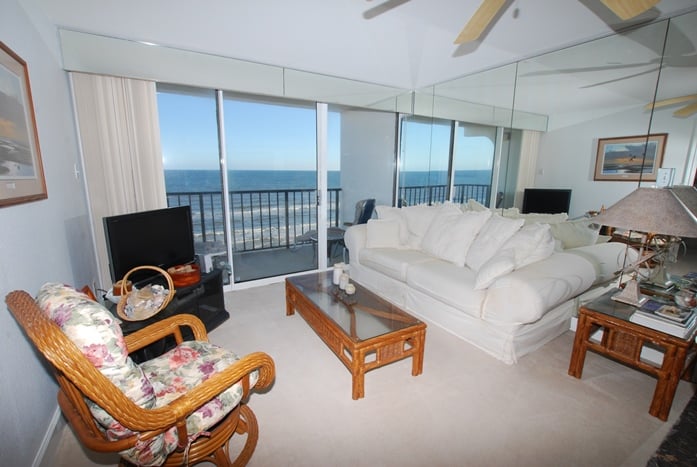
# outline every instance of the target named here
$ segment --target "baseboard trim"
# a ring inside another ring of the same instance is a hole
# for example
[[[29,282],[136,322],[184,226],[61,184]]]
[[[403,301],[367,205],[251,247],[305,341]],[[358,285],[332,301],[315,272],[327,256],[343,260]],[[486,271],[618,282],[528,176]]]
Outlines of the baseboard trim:
[[[65,425],[59,405],[56,408],[49,422],[41,444],[32,463],[32,467],[41,467],[44,458],[49,450],[56,450],[56,444],[54,440],[56,436],[62,429]],[[54,456],[50,456],[49,458],[54,458]]]

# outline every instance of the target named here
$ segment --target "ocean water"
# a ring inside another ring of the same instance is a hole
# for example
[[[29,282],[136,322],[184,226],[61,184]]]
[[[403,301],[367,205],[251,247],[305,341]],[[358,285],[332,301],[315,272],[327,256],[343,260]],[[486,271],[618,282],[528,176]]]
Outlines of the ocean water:
[[[228,171],[228,183],[231,191],[244,191],[251,190],[258,191],[282,189],[314,189],[316,185],[316,173],[311,171],[246,170],[244,171]],[[222,186],[220,172],[216,170],[165,170],[165,180],[167,192],[207,192],[220,191]],[[443,171],[438,172],[414,171],[401,174],[401,185],[405,187],[415,186],[438,185],[447,184],[447,172]],[[486,185],[490,184],[491,172],[483,170],[477,171],[455,171],[455,184]],[[329,171],[328,176],[328,188],[340,188],[340,171]]]

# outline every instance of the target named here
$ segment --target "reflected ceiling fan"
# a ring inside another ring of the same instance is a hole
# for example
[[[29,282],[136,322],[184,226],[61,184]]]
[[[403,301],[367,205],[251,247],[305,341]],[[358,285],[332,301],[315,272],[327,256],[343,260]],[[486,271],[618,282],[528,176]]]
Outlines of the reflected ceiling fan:
[[[650,103],[645,106],[645,110],[649,110],[680,104],[687,104],[673,112],[674,117],[686,118],[691,116],[697,112],[697,94],[692,94],[671,98],[665,99]]]
[[[453,43],[457,44],[461,44],[473,41],[478,39],[491,23],[502,11],[504,6],[510,2],[510,0],[483,0],[479,7],[459,34]],[[617,16],[624,21],[631,19],[647,11],[660,2],[660,0],[599,0]]]

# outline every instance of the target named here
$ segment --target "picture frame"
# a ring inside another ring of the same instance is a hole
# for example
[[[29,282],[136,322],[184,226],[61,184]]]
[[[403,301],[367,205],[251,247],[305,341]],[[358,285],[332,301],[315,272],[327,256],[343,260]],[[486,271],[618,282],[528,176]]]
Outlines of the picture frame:
[[[30,84],[27,65],[25,61],[2,42],[0,42],[0,207],[18,204],[47,198],[47,193]]]
[[[661,167],[668,135],[667,133],[654,134],[623,137],[603,138],[598,139],[594,180],[599,181],[656,181],[658,170]]]

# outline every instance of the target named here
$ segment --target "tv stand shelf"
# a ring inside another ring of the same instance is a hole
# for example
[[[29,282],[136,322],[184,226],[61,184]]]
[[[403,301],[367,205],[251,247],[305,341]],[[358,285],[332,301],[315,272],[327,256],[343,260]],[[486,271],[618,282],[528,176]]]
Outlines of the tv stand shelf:
[[[200,283],[177,289],[172,301],[162,310],[151,318],[141,321],[122,321],[121,327],[125,336],[153,323],[173,315],[187,313],[195,315],[204,323],[206,330],[210,332],[229,318],[229,314],[225,309],[222,275],[223,270],[215,269],[208,273],[202,273]],[[175,346],[173,338],[168,338],[162,341],[157,342],[131,355],[136,362],[141,362],[155,357]],[[193,335],[188,331],[184,331],[184,339],[190,339]],[[110,309],[115,314],[115,306]]]

